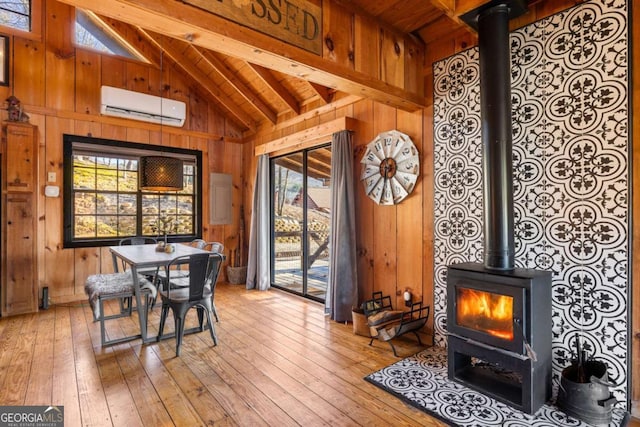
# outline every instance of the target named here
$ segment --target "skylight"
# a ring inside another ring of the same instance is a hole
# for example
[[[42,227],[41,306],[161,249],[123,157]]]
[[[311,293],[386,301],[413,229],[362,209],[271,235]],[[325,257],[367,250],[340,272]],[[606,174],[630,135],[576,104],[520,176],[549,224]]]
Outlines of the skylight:
[[[0,4],[0,24],[10,27],[25,31],[30,31],[31,27],[30,17],[31,11],[31,0],[3,0]]]
[[[75,42],[79,46],[84,47],[104,53],[121,56],[128,58],[140,60],[148,62],[135,48],[130,45],[111,28],[98,16],[90,12],[84,11],[76,8]]]

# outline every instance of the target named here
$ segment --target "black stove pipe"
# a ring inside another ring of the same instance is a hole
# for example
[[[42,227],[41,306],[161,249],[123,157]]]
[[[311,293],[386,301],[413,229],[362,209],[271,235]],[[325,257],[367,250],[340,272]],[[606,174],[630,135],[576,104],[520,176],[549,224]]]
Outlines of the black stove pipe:
[[[510,270],[515,268],[514,262],[515,254],[514,234],[512,134],[511,123],[509,20],[509,7],[505,4],[498,4],[480,12],[478,16],[478,34],[480,65],[480,81],[483,158],[484,240],[484,265],[487,269],[498,270]]]

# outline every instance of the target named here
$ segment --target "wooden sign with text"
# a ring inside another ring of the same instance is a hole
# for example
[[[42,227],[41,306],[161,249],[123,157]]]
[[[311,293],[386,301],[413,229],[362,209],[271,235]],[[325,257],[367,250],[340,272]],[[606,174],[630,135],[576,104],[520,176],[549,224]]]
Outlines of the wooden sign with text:
[[[320,6],[304,0],[181,0],[185,3],[192,5],[242,25],[319,55],[322,53],[322,10]]]

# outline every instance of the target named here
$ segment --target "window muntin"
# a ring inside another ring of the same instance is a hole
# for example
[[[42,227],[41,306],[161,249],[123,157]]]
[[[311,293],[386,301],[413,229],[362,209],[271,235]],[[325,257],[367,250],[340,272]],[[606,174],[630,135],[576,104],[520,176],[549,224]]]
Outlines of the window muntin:
[[[185,241],[201,237],[200,225],[201,217],[201,196],[199,190],[201,179],[201,151],[188,150],[65,135],[65,247],[114,245],[123,237],[139,235],[158,237],[164,236],[165,228],[170,241]],[[184,189],[179,192],[138,191],[138,177],[139,157],[143,155],[170,155],[182,157],[184,164]]]
[[[9,27],[24,31],[31,31],[31,0],[3,0],[0,4],[0,24]]]

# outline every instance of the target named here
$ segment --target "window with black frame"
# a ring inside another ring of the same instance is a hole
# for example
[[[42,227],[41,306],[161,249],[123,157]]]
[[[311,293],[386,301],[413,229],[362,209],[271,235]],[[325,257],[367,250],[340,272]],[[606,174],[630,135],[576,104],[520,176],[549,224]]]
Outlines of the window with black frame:
[[[132,236],[148,236],[162,238],[166,235],[170,242],[188,241],[201,237],[201,184],[202,180],[200,151],[69,135],[64,135],[64,247],[104,246],[117,244],[121,238]],[[139,159],[143,156],[160,156],[180,158],[183,164],[183,189],[179,191],[146,191],[139,189]]]

